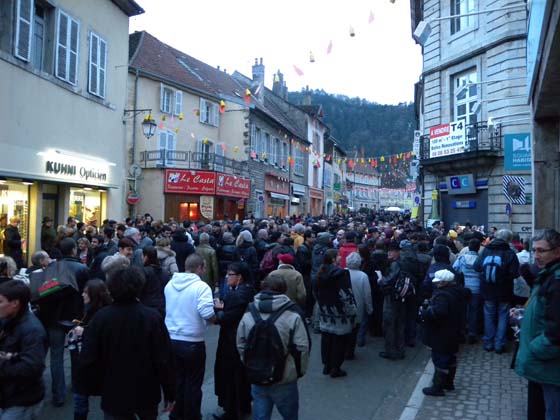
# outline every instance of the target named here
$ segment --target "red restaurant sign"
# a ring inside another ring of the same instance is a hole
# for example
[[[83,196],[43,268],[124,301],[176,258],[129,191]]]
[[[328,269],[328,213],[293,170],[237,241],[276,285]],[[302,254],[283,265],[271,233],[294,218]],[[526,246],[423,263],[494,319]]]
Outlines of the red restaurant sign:
[[[189,170],[167,169],[165,172],[165,183],[164,192],[169,193],[207,194],[213,195],[215,194],[216,176],[215,172]]]
[[[217,174],[216,194],[223,195],[231,197],[246,198],[250,198],[250,191],[251,181],[248,179],[220,173]]]

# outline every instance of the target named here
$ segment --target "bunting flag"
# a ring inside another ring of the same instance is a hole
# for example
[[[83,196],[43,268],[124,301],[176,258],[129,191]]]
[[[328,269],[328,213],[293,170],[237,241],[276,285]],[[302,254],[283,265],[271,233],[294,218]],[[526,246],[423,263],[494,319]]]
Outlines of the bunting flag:
[[[239,149],[239,147],[238,146],[234,146],[234,150],[233,148],[234,153],[238,153]]]
[[[331,54],[333,45],[332,40],[331,40],[328,45],[327,49],[326,54]]]
[[[183,120],[184,116],[182,111],[178,116],[179,120]]]
[[[219,112],[220,114],[224,114],[225,112],[225,101],[221,100],[219,106]]]
[[[254,151],[252,151],[251,154],[251,158],[256,159],[257,157],[257,153]]]
[[[244,100],[247,105],[250,105],[251,101],[251,91],[248,89],[245,90]]]
[[[227,148],[226,144],[224,143],[222,143],[221,146],[222,151],[223,151],[225,152]]]
[[[304,74],[302,70],[298,67],[295,65],[293,65],[294,70],[298,76],[303,76]]]
[[[368,20],[368,24],[369,24],[373,23],[374,19],[374,16],[373,11],[370,11],[370,14]]]

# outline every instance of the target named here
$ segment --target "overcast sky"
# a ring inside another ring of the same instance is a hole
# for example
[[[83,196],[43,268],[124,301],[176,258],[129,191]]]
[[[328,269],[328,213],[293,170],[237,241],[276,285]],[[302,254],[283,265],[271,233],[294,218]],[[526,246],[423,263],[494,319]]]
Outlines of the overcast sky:
[[[413,87],[421,72],[421,50],[411,39],[409,0],[396,0],[394,4],[387,0],[285,0],[281,1],[259,0],[136,0],[146,10],[145,14],[130,19],[130,31],[145,30],[169,45],[212,66],[218,66],[230,73],[237,70],[250,77],[255,57],[262,57],[265,68],[265,85],[272,87],[274,73],[279,69],[283,74],[289,90],[295,92],[308,85],[312,89],[323,89],[329,93],[363,98],[383,104],[394,104],[413,101]],[[302,71],[304,75],[297,75],[294,65]],[[315,62],[310,63],[310,53],[314,54]],[[352,26],[355,36],[349,36]],[[327,52],[332,41],[331,53]]]

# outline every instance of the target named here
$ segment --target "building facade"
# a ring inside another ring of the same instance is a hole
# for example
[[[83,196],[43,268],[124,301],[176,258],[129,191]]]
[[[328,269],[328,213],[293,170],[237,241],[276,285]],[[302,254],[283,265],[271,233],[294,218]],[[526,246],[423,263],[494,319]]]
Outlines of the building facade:
[[[122,120],[125,107],[126,73],[119,66],[128,59],[128,18],[144,12],[133,0],[99,0],[84,2],[71,1],[7,0],[0,3],[0,88],[4,100],[0,102],[0,110],[5,126],[0,136],[3,152],[0,158],[0,230],[13,215],[19,218],[25,253],[29,254],[40,248],[40,222],[46,216],[51,217],[57,225],[65,222],[68,215],[83,221],[100,223],[107,217],[122,218],[125,213],[123,194],[126,158]]]
[[[531,168],[526,158],[530,155],[529,111],[526,99],[526,8],[517,2],[508,2],[498,9],[493,2],[468,0],[457,2],[434,0],[411,0],[413,33],[423,50],[423,71],[416,90],[418,123],[421,134],[419,156],[422,197],[421,215],[426,223],[430,219],[442,219],[446,224],[470,222],[474,225],[509,228],[523,236],[529,235],[532,229],[531,217],[532,187]]]

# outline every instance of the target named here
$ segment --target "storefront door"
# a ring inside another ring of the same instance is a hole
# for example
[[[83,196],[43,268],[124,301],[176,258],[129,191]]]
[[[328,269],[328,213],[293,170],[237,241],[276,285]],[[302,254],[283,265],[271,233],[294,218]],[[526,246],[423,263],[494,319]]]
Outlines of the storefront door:
[[[59,203],[58,196],[58,187],[54,185],[44,185],[42,197],[42,214],[43,218],[47,216],[53,219],[55,228],[58,223],[58,207]]]

